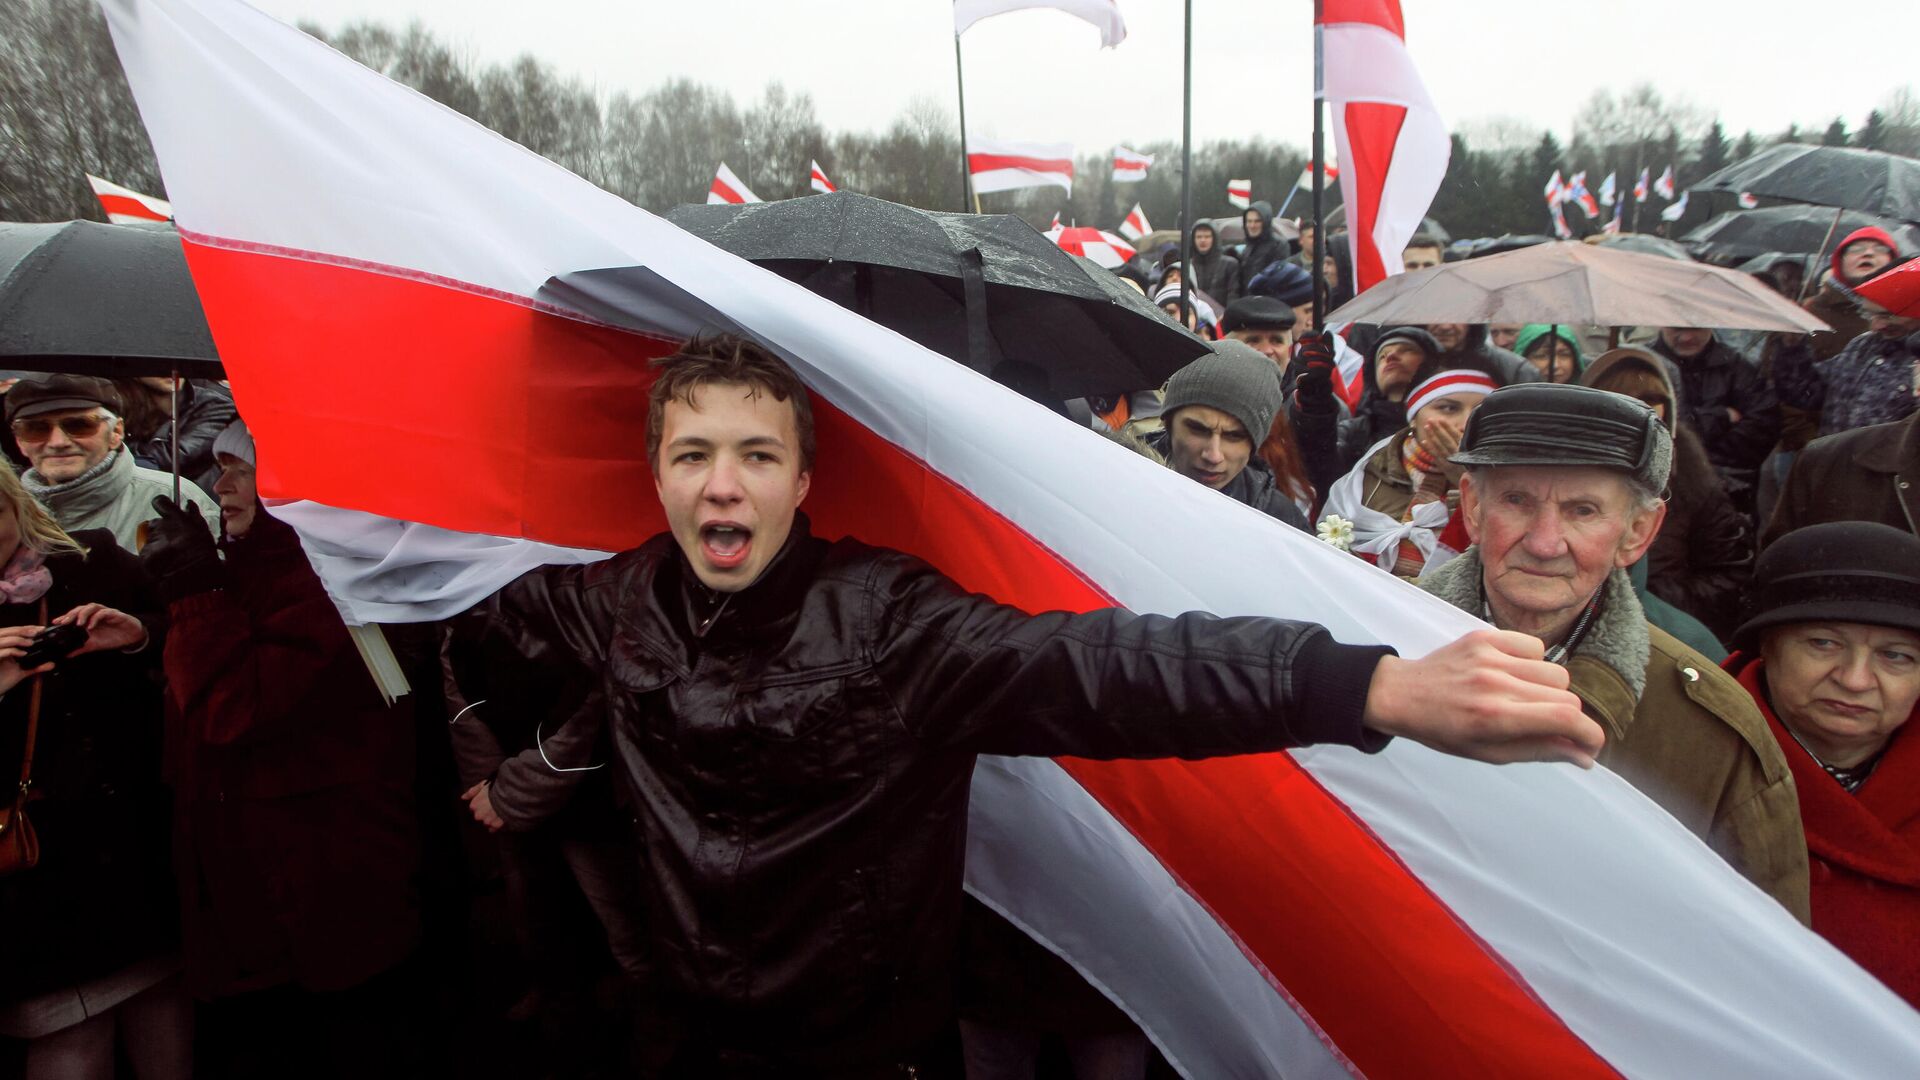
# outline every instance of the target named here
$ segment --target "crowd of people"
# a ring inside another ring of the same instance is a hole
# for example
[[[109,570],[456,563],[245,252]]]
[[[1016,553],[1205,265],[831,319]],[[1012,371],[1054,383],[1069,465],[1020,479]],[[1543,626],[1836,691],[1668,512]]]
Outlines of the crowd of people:
[[[657,364],[646,446],[670,531],[606,562],[531,571],[463,616],[387,631],[414,692],[385,696],[291,529],[257,496],[255,443],[221,383],[63,375],[26,376],[4,390],[11,469],[0,469],[0,772],[22,781],[0,824],[0,1067],[42,1077],[440,1076],[470,1025],[520,1024],[546,1075],[829,1076],[1148,1076],[1154,1052],[1123,1011],[959,887],[968,784],[976,754],[1189,758],[1332,742],[1375,752],[1396,736],[1480,760],[1599,762],[1640,788],[1749,880],[1912,1003],[1920,1004],[1920,737],[1908,733],[1920,696],[1920,321],[1879,309],[1854,291],[1903,257],[1876,229],[1846,236],[1804,303],[1835,330],[1744,340],[1691,326],[1636,328],[1596,349],[1597,328],[1445,324],[1309,330],[1316,274],[1336,298],[1349,292],[1309,226],[1295,251],[1256,202],[1232,250],[1203,222],[1190,232],[1191,258],[1129,273],[1145,294],[1212,340],[1162,387],[1129,387],[1059,410],[1170,470],[1369,562],[1494,626],[1415,661],[1284,620],[1020,612],[971,595],[908,555],[812,536],[802,505],[816,464],[807,391],[785,363],[740,337],[697,337]],[[475,933],[476,896],[498,895],[504,934]],[[474,1003],[470,982],[505,970],[510,1001]],[[1406,264],[1439,265],[1441,245],[1418,237]]]

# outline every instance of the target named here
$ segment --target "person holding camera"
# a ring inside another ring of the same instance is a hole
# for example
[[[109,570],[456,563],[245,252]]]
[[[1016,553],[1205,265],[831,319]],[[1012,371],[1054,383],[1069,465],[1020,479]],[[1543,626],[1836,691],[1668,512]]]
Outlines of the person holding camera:
[[[29,1078],[113,1077],[117,1052],[131,1060],[141,1077],[185,1077],[191,1074],[190,1007],[178,985],[177,940],[170,863],[168,799],[161,774],[162,716],[157,668],[163,631],[157,598],[137,559],[104,528],[67,533],[9,469],[0,469],[0,774],[10,789],[0,805],[0,908],[7,926],[0,947],[0,1037],[25,1040],[23,1074]],[[0,1074],[18,1066],[15,1047],[0,1050]]]

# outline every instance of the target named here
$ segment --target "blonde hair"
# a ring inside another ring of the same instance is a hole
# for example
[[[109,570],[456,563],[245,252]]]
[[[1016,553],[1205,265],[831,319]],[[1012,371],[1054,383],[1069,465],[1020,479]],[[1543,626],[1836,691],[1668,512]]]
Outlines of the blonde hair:
[[[25,490],[12,468],[0,467],[0,499],[5,505],[0,511],[11,513],[22,545],[44,556],[69,553],[85,555],[87,550],[67,533],[48,510]]]

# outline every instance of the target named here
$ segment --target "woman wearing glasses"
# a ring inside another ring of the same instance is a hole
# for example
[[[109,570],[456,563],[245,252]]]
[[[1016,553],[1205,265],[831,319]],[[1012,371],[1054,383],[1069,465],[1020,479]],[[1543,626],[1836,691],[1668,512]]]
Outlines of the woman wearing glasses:
[[[10,859],[0,885],[6,932],[0,935],[0,1038],[25,1040],[25,1077],[113,1077],[116,1046],[144,1077],[184,1077],[190,1074],[189,1006],[178,984],[177,939],[169,856],[169,810],[161,780],[160,603],[138,561],[105,530],[66,531],[26,493],[10,469],[0,468],[0,768],[13,830],[23,810],[38,840],[39,859],[31,867]],[[25,655],[48,624],[76,625],[87,632],[51,651],[61,658],[45,664]],[[0,1047],[0,1074],[18,1067],[18,1047]],[[27,799],[13,800],[24,777]]]

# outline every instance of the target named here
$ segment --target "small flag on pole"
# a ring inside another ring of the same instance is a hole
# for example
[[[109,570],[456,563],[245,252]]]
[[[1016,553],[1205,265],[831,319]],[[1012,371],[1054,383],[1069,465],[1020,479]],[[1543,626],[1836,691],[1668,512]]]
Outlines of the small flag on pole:
[[[1113,182],[1129,182],[1144,181],[1155,160],[1154,155],[1144,154],[1119,146],[1114,152]]]
[[[810,161],[811,170],[810,185],[813,191],[819,193],[834,193],[837,189],[830,181],[817,161]]]
[[[1662,221],[1675,222],[1686,214],[1690,192],[1684,192],[1679,195],[1679,200],[1661,212]]]
[[[1567,186],[1560,171],[1556,168],[1543,190],[1543,195],[1549,206],[1557,206],[1567,198]]]
[[[1614,211],[1611,217],[1603,226],[1603,232],[1610,235],[1621,233],[1625,200],[1620,200],[1614,206]]]
[[[1551,215],[1556,235],[1562,239],[1571,239],[1574,234],[1564,215],[1564,201],[1552,203]]]
[[[1602,182],[1599,193],[1599,201],[1602,206],[1615,207],[1617,199],[1616,174],[1610,172]]]
[[[718,167],[715,177],[711,184],[707,199],[707,204],[735,204],[758,203],[764,201],[752,193],[723,161]]]
[[[1303,169],[1296,182],[1296,188],[1300,190],[1312,190],[1312,165],[1310,161]],[[1327,163],[1323,170],[1326,183],[1330,184],[1337,181],[1339,176],[1339,169],[1337,163]]]
[[[1741,209],[1756,209],[1759,205],[1758,198],[1751,193],[1747,192],[1742,192],[1738,194],[1738,204]]]
[[[1147,219],[1141,206],[1137,203],[1119,227],[1119,234],[1130,241],[1137,241],[1151,232],[1152,228]]]
[[[1081,19],[1097,28],[1101,32],[1103,48],[1113,48],[1125,39],[1127,31],[1116,0],[954,0],[955,35],[960,35],[981,19],[1023,9],[1052,8]]]
[[[987,193],[1043,186],[1057,186],[1071,192],[1074,173],[1072,147],[1068,144],[1047,144],[970,139],[968,146],[968,166],[976,193]]]
[[[1664,199],[1671,201],[1676,197],[1674,167],[1670,163],[1654,184],[1654,191]]]
[[[1227,191],[1227,201],[1231,204],[1244,210],[1251,206],[1251,179],[1229,179]]]
[[[1587,189],[1585,179],[1586,173],[1582,171],[1573,175],[1567,186],[1566,198],[1580,208],[1588,220],[1596,219],[1599,215],[1599,207],[1594,197]]]
[[[1650,168],[1642,168],[1634,189],[1634,196],[1637,201],[1644,202],[1648,199],[1650,190]]]
[[[1137,250],[1117,235],[1088,227],[1070,227],[1049,232],[1048,237],[1063,250],[1085,257],[1106,269],[1115,269],[1134,257]]]
[[[1061,218],[1060,212],[1056,211],[1047,230],[1049,234],[1059,231],[1064,227]]]
[[[121,224],[170,221],[173,216],[172,205],[167,201],[126,188],[91,174],[85,174],[110,223]]]

